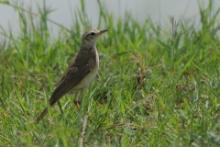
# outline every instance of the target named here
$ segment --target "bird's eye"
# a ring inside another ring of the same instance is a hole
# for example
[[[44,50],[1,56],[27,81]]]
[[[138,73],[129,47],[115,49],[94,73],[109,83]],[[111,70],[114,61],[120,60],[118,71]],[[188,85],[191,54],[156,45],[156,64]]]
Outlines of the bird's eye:
[[[96,34],[93,32],[89,33],[93,36]]]

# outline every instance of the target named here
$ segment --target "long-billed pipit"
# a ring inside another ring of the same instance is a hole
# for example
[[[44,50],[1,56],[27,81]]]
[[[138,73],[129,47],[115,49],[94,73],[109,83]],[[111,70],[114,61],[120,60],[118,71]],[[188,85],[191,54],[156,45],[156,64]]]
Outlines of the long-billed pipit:
[[[102,34],[108,31],[107,30],[107,29],[99,31],[97,30],[90,31],[83,34],[80,49],[73,62],[68,68],[67,71],[62,78],[53,92],[52,95],[49,100],[49,107],[54,105],[54,104],[60,100],[60,98],[70,91],[79,91],[87,87],[96,76],[98,71],[99,65],[99,56],[96,47],[96,39]],[[48,112],[48,107],[46,107],[39,115],[36,120],[36,122],[39,122]]]

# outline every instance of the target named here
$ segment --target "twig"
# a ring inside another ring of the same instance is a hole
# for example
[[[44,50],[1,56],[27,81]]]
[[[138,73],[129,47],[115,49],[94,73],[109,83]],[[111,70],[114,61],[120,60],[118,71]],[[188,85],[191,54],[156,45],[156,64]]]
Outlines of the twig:
[[[87,114],[84,116],[82,129],[79,140],[79,147],[83,147],[84,145],[84,140],[86,128],[87,127],[88,115]]]

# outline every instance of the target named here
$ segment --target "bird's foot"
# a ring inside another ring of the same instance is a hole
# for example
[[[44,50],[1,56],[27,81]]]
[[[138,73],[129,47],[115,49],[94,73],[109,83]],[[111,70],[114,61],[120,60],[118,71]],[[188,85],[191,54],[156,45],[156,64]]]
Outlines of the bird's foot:
[[[81,104],[81,101],[79,100],[74,100],[74,104],[75,104],[77,108],[79,108]]]

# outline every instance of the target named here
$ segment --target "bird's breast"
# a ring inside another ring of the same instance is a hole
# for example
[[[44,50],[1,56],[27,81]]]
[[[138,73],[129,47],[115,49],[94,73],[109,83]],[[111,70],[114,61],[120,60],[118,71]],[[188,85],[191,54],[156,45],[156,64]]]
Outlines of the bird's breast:
[[[98,72],[99,66],[99,56],[97,50],[95,50],[95,58],[93,62],[94,62],[93,68],[90,69],[90,71],[82,80],[74,89],[81,89],[89,86],[89,85],[95,78]]]

